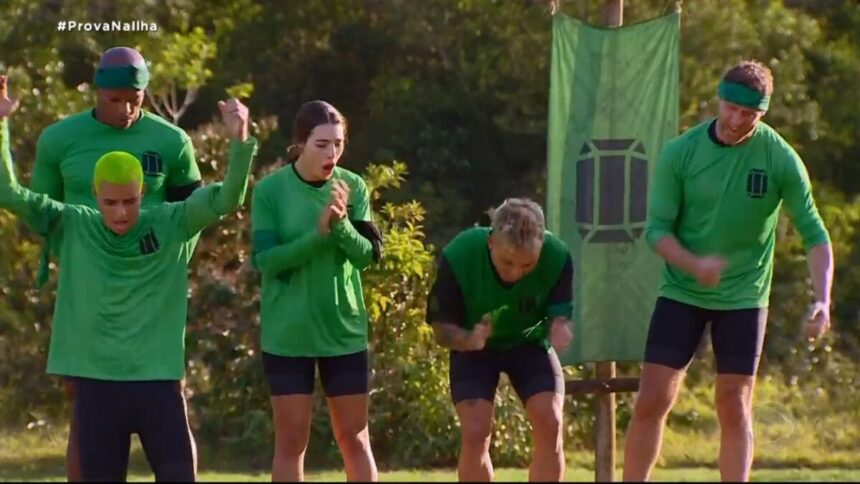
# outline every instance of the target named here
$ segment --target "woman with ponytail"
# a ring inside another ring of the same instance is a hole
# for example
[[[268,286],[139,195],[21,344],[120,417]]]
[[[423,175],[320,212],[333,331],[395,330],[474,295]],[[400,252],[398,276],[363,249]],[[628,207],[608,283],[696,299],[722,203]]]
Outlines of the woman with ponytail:
[[[343,457],[348,480],[376,481],[377,471],[370,446],[368,427],[368,323],[359,272],[381,255],[381,236],[372,223],[368,189],[361,176],[337,166],[346,146],[347,123],[342,114],[326,101],[310,101],[301,107],[294,121],[293,144],[288,150],[289,164],[266,176],[255,188],[252,199],[253,264],[261,272],[261,344],[264,368],[270,388],[275,430],[275,445],[272,474],[272,481],[302,480],[305,451],[308,445],[316,367],[326,396],[335,437]]]

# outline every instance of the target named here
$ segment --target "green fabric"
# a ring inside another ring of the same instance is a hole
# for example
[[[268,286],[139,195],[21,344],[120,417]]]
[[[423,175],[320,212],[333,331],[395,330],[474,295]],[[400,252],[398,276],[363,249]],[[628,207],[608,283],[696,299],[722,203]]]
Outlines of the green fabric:
[[[569,254],[567,246],[556,236],[547,231],[538,264],[531,272],[508,288],[500,282],[493,269],[488,247],[490,229],[485,226],[464,230],[445,246],[443,253],[453,272],[463,296],[465,307],[465,320],[463,326],[470,331],[487,313],[491,317],[492,333],[486,344],[487,349],[505,349],[528,343],[536,343],[548,349],[549,321],[556,316],[570,317],[570,304],[548,304],[548,299],[561,274]]]
[[[15,214],[31,227],[35,231],[42,233],[48,232],[58,225],[62,217],[64,206],[45,197],[37,197],[27,190],[20,186],[15,175],[10,150],[10,139],[8,118],[0,118],[0,207]]]
[[[0,129],[5,135],[0,141],[0,156],[10,159],[10,164],[14,164],[11,152],[11,144],[9,134],[9,122],[8,117],[3,117],[5,118],[0,118]],[[12,175],[14,179],[14,172]]]
[[[708,135],[709,120],[689,130],[666,145],[657,162],[651,190],[647,239],[652,246],[666,235],[673,234],[683,246],[695,254],[722,256],[727,262],[719,285],[713,289],[700,286],[693,277],[665,263],[660,294],[671,299],[709,309],[738,309],[767,307],[770,292],[778,212],[783,202],[807,249],[830,240],[814,203],[808,174],[800,157],[778,133],[765,123],[759,122],[752,137],[743,143],[728,147],[717,144]]]
[[[653,172],[653,162],[665,142],[678,133],[679,77],[679,15],[674,13],[647,22],[611,29],[593,27],[558,13],[553,19],[549,112],[547,212],[549,229],[558,234],[571,248],[575,267],[575,334],[570,350],[560,357],[563,364],[600,361],[641,361],[651,312],[657,295],[662,260],[649,248],[643,236],[646,218],[648,175]]]
[[[260,313],[262,350],[276,355],[320,357],[350,354],[367,349],[368,322],[359,272],[372,261],[372,244],[357,233],[349,220],[371,221],[371,213],[368,189],[361,177],[337,166],[331,179],[318,188],[302,181],[292,166],[288,165],[269,175],[255,186],[252,197],[251,221],[254,265],[261,273],[261,292]],[[328,236],[319,235],[316,221],[331,197],[332,181],[341,178],[350,186],[349,219],[340,221]]]
[[[37,192],[46,194],[54,200],[97,208],[92,189],[93,173],[96,161],[105,154],[112,151],[122,151],[130,153],[140,160],[143,168],[145,185],[144,206],[154,205],[166,201],[166,187],[178,187],[202,180],[195,158],[194,148],[189,137],[182,129],[151,113],[143,111],[140,119],[127,129],[118,129],[95,120],[91,109],[71,116],[49,126],[42,132],[37,142],[36,158],[33,170],[31,189]]]
[[[224,180],[196,190],[186,199],[186,233],[188,237],[193,237],[205,227],[215,223],[223,216],[244,203],[251,163],[257,152],[258,145],[256,138],[250,137],[244,142],[234,140],[230,141],[228,164]]]
[[[745,107],[762,111],[767,111],[769,106],[770,96],[761,93],[742,84],[721,80],[718,87],[718,96],[724,100]]]
[[[118,381],[139,380],[178,380],[184,376],[184,334],[187,314],[188,264],[198,239],[195,235],[203,226],[214,222],[240,204],[256,142],[250,140],[231,149],[230,168],[223,184],[214,184],[196,191],[185,202],[159,204],[143,210],[137,224],[125,235],[119,236],[107,229],[99,213],[88,207],[61,203],[21,187],[13,179],[10,159],[4,153],[0,165],[0,206],[13,212],[37,230],[57,233],[63,267],[60,273],[48,356],[47,373]],[[4,142],[9,134],[3,129],[0,136]]]
[[[127,129],[118,129],[95,120],[92,109],[68,117],[47,127],[39,136],[30,189],[38,193],[43,193],[57,201],[96,208],[92,185],[95,163],[104,154],[113,151],[129,152],[140,160],[143,168],[145,189],[143,207],[159,204],[166,200],[167,187],[180,187],[202,180],[195,158],[193,145],[189,137],[182,129],[151,113],[143,111],[140,119]],[[49,249],[56,254],[59,250],[59,241],[48,237],[43,251],[37,280],[40,287],[48,280]]]
[[[126,185],[134,183],[138,189],[142,189],[143,179],[143,173],[140,161],[129,153],[121,151],[113,151],[104,155],[97,160],[94,170],[93,181],[93,186],[94,190],[97,194],[101,192],[101,185],[105,182],[116,185]]]
[[[142,90],[146,88],[150,79],[150,73],[148,68],[145,64],[138,66],[131,65],[106,67],[97,69],[94,75],[94,84],[97,88],[114,89],[129,89]]]

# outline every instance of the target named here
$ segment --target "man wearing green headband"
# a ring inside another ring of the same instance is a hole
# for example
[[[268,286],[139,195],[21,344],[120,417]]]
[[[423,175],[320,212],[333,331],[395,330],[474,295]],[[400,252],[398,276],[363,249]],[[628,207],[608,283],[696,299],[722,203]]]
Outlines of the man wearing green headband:
[[[138,434],[157,481],[187,481],[196,478],[196,457],[179,382],[184,376],[184,335],[187,313],[188,266],[201,230],[243,204],[251,162],[256,150],[256,140],[248,135],[248,109],[235,99],[218,104],[232,141],[225,181],[197,190],[183,202],[142,205],[145,191],[146,165],[132,153],[116,150],[97,157],[89,177],[98,210],[81,204],[59,202],[18,185],[9,154],[8,116],[17,105],[5,95],[6,79],[0,75],[0,206],[20,217],[37,232],[49,234],[59,242],[58,251],[64,268],[60,271],[47,368],[48,373],[74,379],[75,392],[74,419],[78,424],[81,476],[86,481],[126,481],[131,432]]]
[[[142,205],[147,206],[167,201],[182,201],[201,185],[201,176],[195,160],[194,149],[190,139],[183,130],[156,115],[141,109],[149,76],[147,64],[139,52],[129,47],[114,47],[103,53],[94,76],[94,85],[97,90],[96,108],[72,115],[46,128],[39,137],[31,185],[33,191],[45,194],[57,201],[96,207],[91,184],[95,161],[105,153],[116,150],[130,152],[141,160],[144,172],[145,194]],[[76,424],[72,419],[67,456],[67,473],[70,480],[78,480],[77,449],[75,442]],[[48,238],[39,273],[39,285],[43,284],[48,278],[48,245],[56,254],[59,241]],[[74,399],[74,383],[68,379],[65,383],[67,397]]]
[[[58,201],[93,206],[94,202],[90,185],[95,160],[104,153],[115,150],[129,151],[142,161],[145,178],[146,194],[144,205],[183,200],[202,183],[194,155],[194,149],[190,139],[183,130],[156,115],[141,109],[150,74],[143,58],[136,50],[126,47],[115,47],[104,51],[94,77],[94,85],[97,90],[97,102],[95,108],[72,115],[46,128],[38,139],[32,186],[33,191],[45,194]]]
[[[719,114],[667,143],[657,161],[650,191],[646,239],[666,261],[660,293],[651,319],[637,399],[625,443],[624,480],[646,480],[659,454],[663,428],[687,370],[709,322],[717,370],[715,399],[721,432],[719,466],[722,480],[746,481],[749,477],[753,453],[752,394],[765,332],[772,274],[776,229],[780,205],[785,207],[805,245],[815,297],[803,326],[807,337],[816,337],[830,327],[830,299],[834,264],[830,239],[812,197],[809,177],[801,158],[777,132],[761,120],[769,106],[774,81],[768,68],[756,61],[745,61],[729,70],[718,85]]]

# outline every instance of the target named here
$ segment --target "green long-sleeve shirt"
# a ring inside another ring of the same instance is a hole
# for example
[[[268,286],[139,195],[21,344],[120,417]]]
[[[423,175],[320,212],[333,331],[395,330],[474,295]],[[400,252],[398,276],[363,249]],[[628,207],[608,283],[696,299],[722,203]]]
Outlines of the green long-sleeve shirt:
[[[750,139],[739,145],[727,146],[719,144],[709,129],[712,119],[689,130],[666,144],[656,164],[650,190],[646,238],[653,247],[663,236],[674,235],[685,248],[699,256],[722,256],[728,262],[718,286],[710,288],[699,285],[694,277],[667,263],[664,268],[661,296],[708,309],[741,309],[767,306],[770,292],[778,211],[783,202],[807,249],[829,241],[829,236],[819,215],[811,193],[810,181],[803,162],[790,145],[773,128],[760,121]]]
[[[4,150],[0,150],[0,206],[20,217],[37,231],[54,234],[61,242],[59,249],[63,263],[60,271],[47,368],[48,373],[111,380],[178,380],[184,376],[184,335],[186,322],[188,282],[187,265],[194,251],[199,231],[241,205],[245,194],[251,161],[256,150],[256,140],[252,138],[245,143],[231,142],[229,166],[224,182],[196,190],[185,202],[157,204],[142,210],[138,222],[126,234],[119,236],[106,227],[99,212],[83,205],[64,204],[20,186],[13,175],[11,161]],[[8,126],[4,119],[0,124],[0,144],[8,143]]]
[[[169,201],[180,201],[196,186],[201,179],[192,142],[183,130],[154,114],[142,110],[140,119],[127,129],[112,127],[97,120],[91,109],[70,116],[47,127],[39,136],[30,187],[35,192],[45,194],[57,201],[96,208],[91,186],[94,167],[97,160],[106,153],[119,150],[131,153],[142,161],[146,189],[143,205],[147,206]],[[171,190],[182,190],[182,196],[171,196]]]
[[[261,271],[261,344],[263,351],[282,356],[335,356],[353,353],[367,348],[367,318],[359,271],[368,266],[373,258],[372,242],[359,234],[351,221],[372,221],[368,189],[361,177],[337,166],[331,179],[319,187],[301,180],[292,164],[280,169],[259,182],[253,192],[251,214],[254,265]],[[351,187],[347,217],[335,224],[330,235],[322,237],[317,228],[317,220],[331,196],[333,180],[342,179]]]

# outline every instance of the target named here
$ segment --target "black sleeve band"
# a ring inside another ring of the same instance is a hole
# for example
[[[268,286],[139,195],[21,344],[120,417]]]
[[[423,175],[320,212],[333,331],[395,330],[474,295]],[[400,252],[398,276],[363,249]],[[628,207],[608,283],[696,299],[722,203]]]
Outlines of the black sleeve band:
[[[166,189],[166,202],[181,202],[187,199],[194,191],[202,186],[202,181],[197,181],[186,185],[171,187],[169,185]]]
[[[374,224],[369,221],[351,221],[357,232],[372,243],[373,249],[373,261],[378,263],[382,255],[383,243],[382,234]]]

